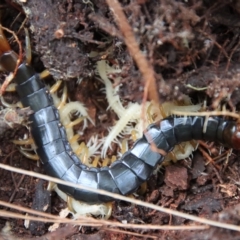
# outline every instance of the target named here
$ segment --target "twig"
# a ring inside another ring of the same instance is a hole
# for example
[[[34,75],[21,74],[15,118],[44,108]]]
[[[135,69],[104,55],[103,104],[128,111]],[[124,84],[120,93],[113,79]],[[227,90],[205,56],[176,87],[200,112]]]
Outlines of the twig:
[[[131,55],[135,61],[142,75],[145,82],[143,100],[142,117],[144,121],[142,122],[145,122],[145,104],[148,96],[154,103],[158,103],[159,102],[157,90],[156,80],[154,75],[154,71],[152,67],[148,62],[144,55],[140,52],[139,46],[136,40],[131,27],[129,24],[120,4],[119,4],[118,0],[106,0],[107,3],[112,12],[119,27],[123,35],[125,43]]]
[[[206,224],[217,227],[231,230],[238,231],[240,232],[240,227],[236,225],[225,223],[218,222],[216,221],[198,217],[184,213],[176,211],[176,210],[169,209],[149,203],[134,199],[129,198],[118,194],[108,192],[104,190],[95,189],[84,186],[70,182],[65,181],[55,178],[47,176],[37,173],[25,170],[12,167],[7,165],[1,164],[0,163],[0,168],[10,171],[21,173],[26,175],[35,177],[60,184],[67,185],[76,188],[80,188],[89,191],[104,195],[109,196],[116,199],[125,201],[145,207],[159,211],[160,211],[187,219],[195,221],[201,223]],[[141,226],[140,224],[139,229]],[[2,200],[1,203],[2,205]]]

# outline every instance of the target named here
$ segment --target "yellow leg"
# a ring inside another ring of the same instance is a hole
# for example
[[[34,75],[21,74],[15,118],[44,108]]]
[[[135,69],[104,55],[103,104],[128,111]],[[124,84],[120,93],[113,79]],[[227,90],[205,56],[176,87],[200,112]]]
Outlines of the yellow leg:
[[[102,163],[102,167],[105,167],[109,165],[110,161],[110,159],[108,158],[104,158]]]
[[[111,163],[115,162],[117,159],[116,155],[113,155],[111,158]]]
[[[47,69],[45,70],[39,74],[40,79],[43,79],[49,76],[50,74],[50,73]]]
[[[136,130],[132,130],[131,133],[132,140],[135,142],[137,139],[137,131]]]
[[[76,125],[82,122],[86,117],[79,117],[81,118],[77,118],[76,120],[70,122],[69,124],[65,125],[65,128],[71,128]]]
[[[69,141],[70,145],[71,144],[75,142],[79,139],[79,135],[77,134],[73,136]]]
[[[107,219],[109,219],[111,217],[112,209],[112,202],[109,202],[105,204],[108,208],[108,211],[105,217]]]
[[[83,155],[82,156],[82,160],[83,164],[89,165],[89,151],[88,147],[85,146]]]
[[[76,213],[76,211],[74,210],[72,202],[73,198],[69,196],[67,196],[67,206],[69,210],[73,213]]]
[[[147,191],[147,184],[145,181],[143,184],[142,183],[138,192],[141,196],[142,195]]]
[[[154,121],[154,117],[155,117],[153,113],[152,112],[153,107],[154,109],[154,105],[151,103],[148,107],[146,112],[147,114],[147,118],[149,123],[153,123]]]
[[[121,146],[122,144],[121,150],[122,155],[123,154],[128,150],[128,146],[127,139],[123,139],[122,143]]]
[[[199,144],[199,142],[195,140],[191,140],[193,141],[190,141],[190,144],[195,148],[193,149],[197,149],[197,148]]]
[[[162,106],[160,104],[159,109],[160,109],[160,113],[162,116],[162,118],[166,118],[167,117],[164,110]]]
[[[86,149],[86,146],[84,142],[82,142],[76,151],[75,154],[79,156],[84,150],[85,147]]]
[[[39,156],[38,155],[29,153],[25,151],[20,148],[19,150],[22,154],[28,158],[33,160],[37,160],[38,161],[39,160]]]
[[[55,81],[57,82],[50,88],[50,92],[51,94],[56,92],[58,90],[62,83],[62,80],[57,80],[59,81]]]
[[[12,142],[17,145],[30,145],[34,143],[33,139],[31,138],[29,138],[25,140],[13,140]]]
[[[171,152],[169,152],[165,159],[167,160],[165,162],[164,160],[164,165],[170,164],[168,163],[172,160],[174,162],[178,161],[177,160],[177,159],[173,151]]]
[[[93,167],[98,167],[98,165],[100,158],[99,156],[96,156],[93,161],[92,164]]]
[[[181,145],[183,144],[179,144],[177,145],[181,153],[184,154],[185,152],[185,150],[183,146]]]
[[[52,182],[48,182],[47,191],[53,191],[55,189],[56,185],[56,184]]]
[[[5,101],[4,97],[2,96],[0,96],[0,99],[3,106],[9,108],[14,108],[18,107],[22,108],[22,104],[19,102],[18,102],[15,104],[11,104]]]

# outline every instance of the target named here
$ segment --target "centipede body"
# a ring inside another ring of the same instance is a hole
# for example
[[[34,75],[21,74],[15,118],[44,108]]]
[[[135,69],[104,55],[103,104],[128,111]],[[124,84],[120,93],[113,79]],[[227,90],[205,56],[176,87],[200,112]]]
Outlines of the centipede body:
[[[149,126],[143,137],[136,142],[131,150],[127,152],[118,160],[109,167],[101,168],[89,168],[82,164],[72,150],[67,140],[66,133],[60,122],[60,118],[57,109],[53,106],[53,102],[51,96],[39,78],[30,67],[23,64],[19,67],[15,79],[18,84],[17,90],[24,106],[30,106],[34,113],[30,118],[31,123],[31,133],[35,141],[37,148],[37,152],[44,166],[46,172],[51,176],[83,185],[94,188],[101,189],[120,194],[126,195],[136,191],[140,184],[147,180],[151,175],[157,164],[163,162],[164,156],[160,153],[151,150],[151,144],[155,144],[157,148],[167,152],[171,151],[176,144],[194,139],[198,140],[200,139],[219,142],[225,145],[234,146],[232,135],[237,129],[236,123],[215,117],[207,119],[207,125],[205,133],[203,129],[205,117],[181,117],[177,118],[170,117]],[[75,189],[67,186],[60,185],[59,188],[76,199],[92,203],[105,202],[112,200],[108,197],[94,193],[79,189]]]
[[[126,195],[132,193],[144,182],[149,179],[156,166],[164,161],[165,154],[171,151],[175,145],[185,141],[196,140],[202,140],[218,142],[226,146],[235,148],[239,148],[240,144],[240,134],[237,122],[228,120],[218,117],[211,117],[207,119],[202,116],[174,117],[169,117],[151,125],[147,128],[142,137],[135,142],[134,146],[119,159],[108,167],[98,168],[90,168],[84,165],[73,152],[67,138],[65,130],[61,123],[58,110],[54,107],[53,100],[49,92],[32,67],[28,66],[23,63],[18,68],[14,79],[17,84],[17,91],[24,107],[30,107],[33,112],[29,119],[30,121],[31,133],[36,145],[38,154],[47,174],[53,177],[90,187],[96,189],[102,189],[111,192]],[[77,200],[93,203],[107,202],[113,200],[112,198],[92,192],[63,185],[59,185],[60,189]],[[0,63],[5,66],[8,71],[12,71],[15,67],[15,53],[13,56],[10,52],[1,56]],[[6,62],[6,58],[11,64],[2,64]],[[155,145],[159,151],[152,149]]]

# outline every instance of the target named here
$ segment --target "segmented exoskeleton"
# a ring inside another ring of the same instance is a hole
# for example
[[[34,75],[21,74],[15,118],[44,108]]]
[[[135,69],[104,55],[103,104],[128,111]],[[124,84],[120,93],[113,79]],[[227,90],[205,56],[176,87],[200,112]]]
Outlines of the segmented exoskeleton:
[[[225,120],[219,117],[210,117],[206,119],[205,116],[169,117],[159,122],[152,124],[147,128],[142,137],[135,142],[134,146],[119,159],[108,167],[98,168],[90,168],[81,163],[70,147],[65,130],[60,121],[58,110],[54,107],[52,98],[49,92],[32,67],[22,63],[17,69],[14,79],[17,84],[17,91],[24,107],[30,107],[34,112],[30,117],[30,122],[31,133],[36,145],[38,154],[47,174],[53,177],[90,187],[96,189],[102,189],[107,191],[124,195],[132,193],[145,181],[150,177],[156,166],[164,161],[165,154],[172,150],[175,145],[185,141],[198,140],[214,141],[233,148],[240,149],[240,132],[239,125],[234,121]],[[67,186],[59,185],[60,189],[75,199],[91,203],[107,202],[113,200],[110,197],[88,191]],[[0,63],[6,70],[11,72],[15,69],[17,62],[16,53],[3,46],[1,38],[1,50]]]

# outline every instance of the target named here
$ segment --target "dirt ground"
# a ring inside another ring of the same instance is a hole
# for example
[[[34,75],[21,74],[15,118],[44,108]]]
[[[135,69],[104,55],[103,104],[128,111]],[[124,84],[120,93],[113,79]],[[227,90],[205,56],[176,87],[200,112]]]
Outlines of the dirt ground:
[[[205,101],[207,110],[211,111],[225,107],[231,112],[238,111],[240,107],[240,69],[238,65],[240,48],[239,40],[240,26],[240,1],[220,1],[191,0],[187,1],[167,0],[134,0],[130,1],[120,1],[141,51],[145,55],[155,74],[158,95],[160,103],[170,100],[180,101],[187,94],[194,104]],[[120,31],[105,0],[84,1],[80,0],[47,0],[43,1],[35,0],[22,1],[6,0],[0,3],[1,24],[15,32],[22,43],[26,40],[23,26],[29,30],[33,56],[32,65],[37,72],[48,69],[53,78],[67,81],[70,99],[84,102],[96,124],[96,128],[87,129],[81,140],[87,140],[94,134],[100,134],[114,124],[115,114],[107,110],[108,105],[103,92],[99,91],[103,86],[94,70],[95,63],[103,56],[89,57],[92,51],[105,53],[104,58],[113,64],[117,63],[121,69],[121,82],[115,82],[112,78],[113,84],[120,86],[119,92],[122,102],[142,102],[145,83],[139,70],[125,44],[125,35]],[[240,168],[238,152],[223,147],[216,143],[202,143],[191,159],[182,160],[164,167],[160,172],[149,179],[146,193],[137,197],[147,202],[173,209],[193,215],[236,225],[240,224],[239,214],[240,208],[239,194]],[[48,224],[40,224],[32,229],[26,229],[21,219],[14,220],[0,216],[0,230],[9,222],[12,227],[12,235],[6,237],[2,232],[0,239],[20,238],[57,239],[89,239],[141,239],[143,238],[123,233],[116,233],[84,226],[81,230],[63,225],[54,233],[47,233]],[[35,204],[38,194],[43,195],[46,183],[30,177],[10,172],[0,169],[0,200],[31,208]],[[193,224],[190,220],[151,210],[117,200],[113,205],[113,212],[110,219],[114,222],[126,220],[130,223],[140,223],[181,226]],[[19,153],[17,148],[11,141],[28,132],[25,126],[6,131],[1,137],[0,154],[0,162],[16,167],[42,173],[43,169],[34,162],[27,159]],[[213,227],[206,230],[182,231],[132,230],[136,233],[150,235],[162,239],[240,239],[240,232]],[[53,193],[51,197],[51,207],[48,211],[56,215],[66,204]],[[18,45],[11,39],[11,35],[6,33],[12,48],[18,53]],[[17,95],[7,93],[4,99],[14,102],[18,99]],[[1,83],[6,78],[6,72],[0,75]],[[10,210],[2,206],[2,210]],[[81,85],[76,84],[81,79]]]

